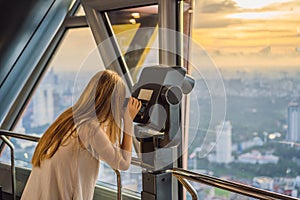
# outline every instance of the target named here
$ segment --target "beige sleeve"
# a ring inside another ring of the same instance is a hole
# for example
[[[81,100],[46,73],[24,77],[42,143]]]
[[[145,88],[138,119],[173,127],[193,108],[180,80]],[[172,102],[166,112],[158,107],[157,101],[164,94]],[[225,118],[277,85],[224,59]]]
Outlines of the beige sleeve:
[[[108,164],[115,169],[126,170],[129,168],[131,160],[131,152],[127,152],[116,146],[112,144],[108,138],[98,122],[89,122],[81,125],[77,130],[79,138],[84,146],[95,159],[104,161]]]

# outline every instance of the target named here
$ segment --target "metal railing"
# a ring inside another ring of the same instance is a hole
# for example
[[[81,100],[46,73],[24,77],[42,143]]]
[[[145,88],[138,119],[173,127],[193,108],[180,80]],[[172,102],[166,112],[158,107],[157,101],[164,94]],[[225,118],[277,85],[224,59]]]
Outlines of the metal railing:
[[[222,189],[250,197],[256,198],[264,200],[297,200],[298,198],[293,197],[269,191],[253,187],[252,186],[239,183],[203,174],[201,174],[186,170],[178,168],[172,168],[164,171],[171,173],[186,189],[191,195],[193,200],[198,199],[197,192],[187,180],[203,184]],[[13,189],[14,200],[15,198],[15,183],[16,185],[15,178],[14,149],[13,145],[10,142],[7,137],[11,137],[35,142],[39,141],[39,137],[27,135],[22,134],[4,130],[0,130],[0,137],[11,149],[11,161]],[[114,169],[117,176],[117,182],[118,192],[117,196],[118,200],[121,200],[122,196],[122,192],[121,175],[119,170]],[[132,165],[139,166],[143,168],[151,169],[152,166],[142,163],[140,159],[133,157],[131,163]]]
[[[191,195],[193,200],[197,200],[198,198],[196,190],[193,187],[187,180],[189,180],[197,183],[201,183],[210,186],[222,189],[228,191],[255,198],[265,200],[300,200],[297,198],[261,189],[247,185],[232,181],[226,180],[211,176],[197,173],[190,171],[178,168],[170,169],[164,171],[166,172],[170,172],[185,188]],[[131,163],[149,169],[149,165],[146,165],[136,158],[132,158],[133,162]]]
[[[21,139],[29,141],[38,142],[40,138],[36,136],[27,135],[23,134],[10,131],[0,129],[0,135],[2,135],[8,137],[12,137],[17,139]]]
[[[298,198],[293,197],[273,192],[253,187],[252,186],[239,183],[227,180],[220,179],[212,176],[197,173],[177,168],[173,168],[175,169],[166,170],[166,172],[170,172],[176,177],[184,178],[188,180],[196,182],[215,187],[240,194],[250,197],[257,198],[263,200],[297,200]]]
[[[16,200],[16,174],[15,170],[14,153],[14,148],[15,150],[14,146],[8,138],[3,135],[0,134],[0,137],[4,143],[8,145],[10,149],[11,155],[11,174],[12,190],[13,200]]]
[[[15,163],[14,150],[14,146],[8,138],[9,137],[15,138],[17,139],[21,139],[29,141],[38,142],[40,138],[39,137],[22,134],[9,131],[0,129],[0,139],[1,139],[10,147],[11,153],[11,173],[12,191],[13,199],[16,200],[16,180]],[[115,169],[113,169],[117,176],[117,199],[120,200],[122,199],[122,190],[121,175],[119,170]]]

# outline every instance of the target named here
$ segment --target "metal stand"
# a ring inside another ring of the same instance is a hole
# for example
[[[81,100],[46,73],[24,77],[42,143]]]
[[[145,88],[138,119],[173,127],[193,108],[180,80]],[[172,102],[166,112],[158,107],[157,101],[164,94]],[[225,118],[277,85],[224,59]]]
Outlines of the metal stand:
[[[142,200],[172,200],[172,174],[165,171],[165,170],[174,168],[174,161],[179,161],[180,159],[180,142],[177,138],[181,138],[180,117],[180,108],[181,104],[179,104],[170,106],[166,109],[168,113],[165,129],[163,133],[149,129],[148,130],[141,126],[137,128],[136,132],[136,136],[140,142],[140,148],[142,155],[142,163],[152,166],[153,167],[145,170],[142,175],[143,185],[142,195],[141,196]]]
[[[172,198],[172,174],[170,173],[149,172],[143,172],[142,176],[143,180],[143,187],[142,196],[141,196],[143,200],[171,200]]]
[[[179,66],[166,67],[164,66],[151,66],[143,69],[138,82],[134,87],[132,96],[142,101],[143,105],[133,122],[139,123],[136,127],[135,132],[135,136],[140,142],[140,149],[142,164],[151,168],[146,167],[143,177],[143,183],[142,200],[173,200],[182,199],[183,196],[182,187],[176,179],[172,179],[172,175],[166,172],[170,168],[182,167],[182,158],[181,156],[182,148],[181,102],[183,94],[188,94],[192,89],[194,85],[194,80],[186,75],[186,70]]]

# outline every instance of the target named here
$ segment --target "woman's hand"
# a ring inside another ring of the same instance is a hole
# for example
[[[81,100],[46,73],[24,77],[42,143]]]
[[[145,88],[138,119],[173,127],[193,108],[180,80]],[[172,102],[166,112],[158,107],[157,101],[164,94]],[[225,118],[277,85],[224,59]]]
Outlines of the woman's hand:
[[[130,97],[127,105],[125,113],[124,120],[130,120],[128,119],[129,117],[132,122],[133,120],[137,114],[140,109],[142,105],[141,101],[137,100],[136,98]]]
[[[135,98],[131,97],[130,96],[124,115],[124,133],[129,134],[127,135],[132,135],[132,130],[133,120],[139,111],[142,105],[142,103]]]

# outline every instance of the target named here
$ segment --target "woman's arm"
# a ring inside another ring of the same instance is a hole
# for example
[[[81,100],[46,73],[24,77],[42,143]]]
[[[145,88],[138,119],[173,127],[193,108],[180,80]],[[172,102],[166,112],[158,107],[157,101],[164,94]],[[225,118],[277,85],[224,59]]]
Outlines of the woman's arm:
[[[132,134],[133,120],[135,116],[141,107],[141,103],[135,99],[130,99],[126,111],[124,115],[124,132],[122,142],[120,147],[114,146],[109,140],[104,131],[100,126],[100,124],[96,121],[91,122],[83,125],[78,128],[78,133],[80,141],[89,152],[92,156],[98,160],[103,160],[113,168],[123,170],[127,170],[130,166],[132,146]]]
[[[127,152],[131,152],[132,150],[132,144],[133,126],[133,120],[140,109],[142,104],[141,103],[141,102],[136,99],[131,97],[128,102],[128,103],[124,116],[124,127],[123,138],[121,146],[121,148]]]

